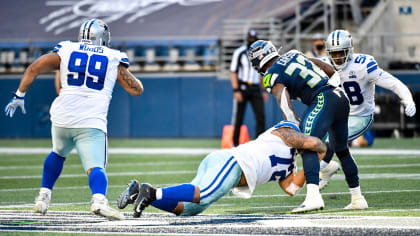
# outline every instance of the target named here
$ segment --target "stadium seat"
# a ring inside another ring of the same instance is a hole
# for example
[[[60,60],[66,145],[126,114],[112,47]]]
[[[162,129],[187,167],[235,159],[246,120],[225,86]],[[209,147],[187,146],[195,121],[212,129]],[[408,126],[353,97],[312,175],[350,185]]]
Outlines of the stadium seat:
[[[181,67],[180,66],[178,63],[179,59],[179,49],[174,47],[169,50],[169,54],[167,63],[164,65],[163,70],[166,71],[179,71]]]
[[[133,49],[127,49],[126,51],[128,58],[130,62],[130,71],[137,72],[141,70],[141,66],[137,63],[137,59],[135,55],[135,50]]]
[[[183,67],[183,70],[188,71],[197,71],[201,69],[200,65],[196,62],[196,57],[194,48],[190,48],[186,49],[185,63]]]
[[[144,71],[149,72],[156,72],[160,70],[161,69],[159,65],[157,64],[155,58],[156,60],[155,49],[153,48],[148,48],[150,49],[146,49],[146,60],[145,64],[143,68]]]

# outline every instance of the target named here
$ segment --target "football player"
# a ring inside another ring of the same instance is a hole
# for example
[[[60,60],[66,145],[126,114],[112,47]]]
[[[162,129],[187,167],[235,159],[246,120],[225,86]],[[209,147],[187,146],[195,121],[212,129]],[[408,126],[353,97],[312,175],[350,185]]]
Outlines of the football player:
[[[375,104],[374,99],[375,85],[388,89],[398,95],[405,108],[405,114],[410,117],[414,116],[416,112],[416,107],[412,96],[408,88],[400,81],[389,73],[379,67],[373,56],[363,54],[353,53],[353,47],[352,36],[348,31],[342,30],[335,30],[328,35],[326,42],[326,48],[328,57],[323,58],[323,61],[329,62],[338,72],[341,86],[345,91],[350,101],[350,111],[348,131],[348,140],[351,141],[362,135],[369,129],[373,122]],[[333,157],[333,151],[329,149],[324,160],[320,163],[321,173],[320,189],[324,188],[335,171],[330,171],[337,168],[334,162],[328,165]],[[357,206],[349,206],[353,209]]]
[[[89,184],[92,194],[91,212],[106,217],[111,220],[120,220],[124,218],[118,211],[109,207],[106,195],[108,182],[105,170],[108,156],[107,149],[107,112],[116,80],[130,95],[139,96],[143,91],[143,84],[128,71],[129,62],[126,54],[110,48],[110,34],[109,27],[100,19],[91,19],[86,21],[81,25],[79,35],[79,42],[62,41],[55,47],[52,53],[45,54],[39,58],[27,68],[18,89],[5,109],[6,115],[12,117],[19,106],[24,114],[25,112],[24,101],[26,93],[38,74],[59,70],[61,89],[59,95],[52,104],[50,111],[52,126],[51,130],[53,147],[51,152],[46,158],[44,164],[42,182],[39,195],[36,199],[34,211],[45,215],[50,204],[52,189],[62,170],[65,161],[72,149],[76,148],[89,179]]]
[[[256,186],[271,181],[277,181],[282,189],[290,195],[294,195],[304,185],[304,176],[301,170],[297,176],[294,176],[296,150],[309,150],[318,154],[321,159],[326,153],[326,146],[320,139],[303,134],[294,122],[282,121],[259,136],[256,140],[228,149],[212,152],[203,159],[198,169],[196,177],[189,184],[185,184],[162,188],[155,188],[148,184],[139,184],[136,180],[132,180],[127,188],[120,196],[117,201],[118,206],[121,210],[129,204],[134,204],[134,217],[139,217],[144,209],[150,204],[159,209],[179,215],[189,216],[199,214],[230,191],[241,198],[250,198]]]
[[[348,132],[347,134],[349,108],[349,102],[343,90],[334,86],[329,83],[329,77],[338,76],[334,70],[330,65],[319,60],[318,66],[297,50],[292,50],[280,56],[271,42],[260,40],[251,45],[248,55],[253,66],[262,74],[264,74],[264,85],[276,99],[285,119],[299,122],[299,118],[295,113],[291,105],[290,99],[299,99],[308,106],[301,124],[301,128],[305,134],[317,137],[322,139],[329,131],[331,143],[338,157],[343,164],[343,169],[350,188],[357,188],[359,184],[358,172],[356,164],[349,151],[347,143]],[[305,201],[298,207],[293,212],[301,212],[315,210],[323,207],[324,203],[319,191],[319,176],[320,164],[315,152],[306,151],[302,153],[303,166],[307,183],[307,193]],[[360,193],[360,197],[364,199]]]

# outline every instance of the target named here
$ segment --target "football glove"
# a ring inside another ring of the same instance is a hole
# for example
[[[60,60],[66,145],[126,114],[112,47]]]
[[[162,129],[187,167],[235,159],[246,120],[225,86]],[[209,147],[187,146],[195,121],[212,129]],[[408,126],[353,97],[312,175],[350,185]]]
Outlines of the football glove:
[[[405,114],[409,117],[413,117],[416,113],[416,107],[414,102],[412,101],[404,103],[405,109]]]
[[[14,92],[14,96],[7,105],[4,110],[5,111],[5,115],[8,116],[13,117],[14,114],[18,106],[19,107],[20,107],[23,114],[26,114],[26,112],[24,104],[24,97],[17,96]]]

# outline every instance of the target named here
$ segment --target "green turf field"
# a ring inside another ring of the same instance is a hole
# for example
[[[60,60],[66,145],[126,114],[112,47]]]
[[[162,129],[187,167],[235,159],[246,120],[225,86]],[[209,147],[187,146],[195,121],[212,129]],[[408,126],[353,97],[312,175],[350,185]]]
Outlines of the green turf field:
[[[420,216],[420,155],[413,154],[403,155],[359,155],[353,155],[359,166],[361,188],[369,204],[369,209],[358,211],[343,211],[342,208],[350,202],[350,196],[341,170],[333,179],[323,193],[326,208],[322,214],[357,215],[403,216]],[[142,182],[147,182],[159,186],[166,186],[181,183],[188,182],[195,176],[195,172],[201,160],[205,155],[170,155],[110,154],[107,170],[109,181],[109,187],[107,196],[112,206],[116,206],[116,198],[125,188],[130,179],[135,178]],[[31,209],[41,183],[42,169],[45,154],[0,154],[0,209]],[[203,213],[222,214],[283,214],[300,204],[305,198],[305,188],[296,197],[288,197],[275,183],[258,186],[255,192],[253,198],[245,200],[230,196],[225,196]],[[90,201],[91,195],[88,186],[88,179],[85,175],[77,155],[72,154],[67,158],[61,178],[56,183],[52,197],[52,204],[49,209],[53,211],[88,211],[90,207]],[[109,139],[109,148],[124,147],[133,148],[137,147],[166,148],[170,147],[195,148],[220,148],[220,139]],[[420,150],[420,139],[376,139],[373,147],[368,149],[399,149],[403,150],[412,149]],[[0,140],[0,147],[50,147],[50,139]],[[145,212],[160,212],[150,206]],[[131,208],[127,207],[124,211],[131,212]],[[300,156],[298,164],[301,166]]]

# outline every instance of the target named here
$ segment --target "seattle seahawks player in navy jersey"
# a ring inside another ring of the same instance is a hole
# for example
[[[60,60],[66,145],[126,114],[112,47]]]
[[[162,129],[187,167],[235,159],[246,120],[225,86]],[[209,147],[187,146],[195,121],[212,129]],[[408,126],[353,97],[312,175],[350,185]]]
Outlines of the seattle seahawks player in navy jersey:
[[[329,76],[337,76],[333,68],[329,65],[318,60],[317,65],[311,60],[305,57],[301,52],[294,50],[288,52],[280,56],[272,43],[268,41],[259,40],[252,44],[249,50],[248,55],[250,61],[255,69],[264,75],[264,85],[278,101],[279,106],[283,112],[284,118],[291,121],[300,122],[299,118],[294,111],[291,105],[290,99],[298,99],[308,106],[303,119],[300,125],[302,130],[305,134],[317,137],[322,139],[329,131],[332,146],[343,165],[343,170],[345,174],[347,182],[352,186],[359,186],[358,178],[357,167],[349,151],[347,143],[347,132],[349,109],[349,102],[343,90],[329,84],[328,79]],[[302,154],[303,164],[307,185],[307,193],[305,201],[298,207],[293,210],[293,212],[303,212],[322,209],[324,205],[323,199],[319,192],[319,175],[320,165],[316,153],[310,151],[306,151]]]

